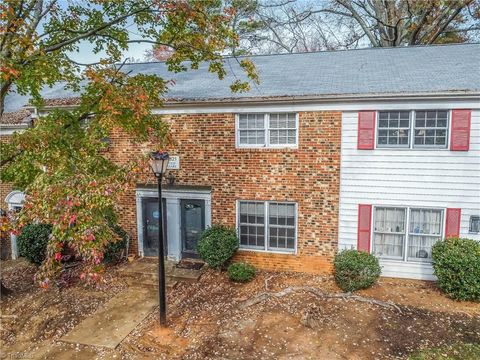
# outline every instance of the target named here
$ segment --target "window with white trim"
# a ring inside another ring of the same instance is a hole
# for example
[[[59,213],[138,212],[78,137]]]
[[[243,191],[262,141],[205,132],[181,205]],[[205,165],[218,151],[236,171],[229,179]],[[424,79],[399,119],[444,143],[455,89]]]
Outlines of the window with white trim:
[[[296,244],[296,203],[266,201],[238,201],[238,232],[240,240],[240,248],[270,251],[294,252]]]
[[[379,111],[379,117],[377,134],[377,147],[409,147],[410,116],[410,111]]]
[[[281,144],[295,145],[296,143],[297,132],[296,125],[296,114],[292,113],[277,113],[273,114],[269,114],[269,141],[271,145],[283,145]]]
[[[416,111],[378,111],[377,134],[377,148],[448,148],[448,134],[449,110],[418,110]]]
[[[421,147],[425,146],[430,147],[436,147],[447,148],[448,112],[449,111],[443,110],[441,111],[415,111],[414,140],[414,147]]]
[[[384,258],[403,259],[405,237],[406,219],[406,209],[404,208],[377,207],[375,210],[373,245],[374,253],[378,256]]]
[[[238,128],[239,144],[243,145],[252,146],[264,146],[265,142],[265,123],[264,114],[240,114],[238,117]]]
[[[253,147],[294,147],[297,145],[298,133],[298,121],[296,113],[253,113],[249,114],[237,114],[236,128],[237,146],[246,148]]]
[[[411,261],[432,262],[431,251],[433,244],[442,238],[441,232],[442,228],[442,210],[434,209],[410,209],[409,228],[407,261]]]
[[[373,238],[373,253],[379,257],[385,259],[401,260],[411,262],[431,262],[431,251],[433,244],[442,238],[443,218],[443,209],[415,208],[381,207],[375,207],[374,217]]]
[[[240,246],[251,248],[261,249],[265,249],[265,204],[261,202],[239,202],[239,225],[238,230],[240,241]]]

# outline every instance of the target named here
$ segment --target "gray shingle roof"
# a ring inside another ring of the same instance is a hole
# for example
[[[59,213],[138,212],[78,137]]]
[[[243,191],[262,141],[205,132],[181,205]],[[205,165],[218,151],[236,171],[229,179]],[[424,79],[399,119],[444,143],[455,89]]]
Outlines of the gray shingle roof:
[[[0,125],[15,125],[28,124],[31,120],[31,115],[32,115],[30,111],[26,109],[21,109],[16,111],[10,112],[4,112],[0,118]]]
[[[183,101],[202,101],[228,99],[316,96],[346,96],[350,95],[363,96],[389,94],[427,94],[456,92],[471,93],[480,93],[480,44],[460,44],[454,45],[384,48],[379,48],[294,54],[251,56],[260,74],[260,84],[252,87],[250,92],[238,94],[231,92],[229,86],[235,79],[235,75],[242,79],[245,77],[239,67],[236,59],[230,58],[225,59],[228,74],[225,80],[219,80],[215,75],[208,72],[208,64],[202,64],[199,69],[176,74],[168,72],[164,62],[127,64],[124,69],[133,73],[156,74],[166,79],[172,79],[176,82],[170,89],[166,98]],[[45,89],[45,98],[64,98],[77,95],[65,90],[58,85],[52,89]]]

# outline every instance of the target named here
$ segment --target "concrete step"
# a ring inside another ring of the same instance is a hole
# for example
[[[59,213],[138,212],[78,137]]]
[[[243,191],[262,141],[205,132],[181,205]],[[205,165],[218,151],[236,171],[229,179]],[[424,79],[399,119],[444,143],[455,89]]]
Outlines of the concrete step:
[[[158,262],[153,259],[140,259],[124,266],[119,272],[129,284],[144,284],[148,286],[158,286]],[[194,282],[198,280],[202,273],[202,270],[187,269],[181,268],[177,268],[175,263],[168,260],[165,264],[165,271],[167,279],[167,288],[169,285],[169,280],[171,284],[181,281]]]
[[[128,285],[133,286],[139,286],[147,288],[156,289],[158,289],[158,281],[155,279],[143,279],[139,281],[138,279],[132,278],[128,277],[130,278],[126,278],[126,281]],[[167,289],[171,289],[175,287],[177,285],[178,281],[170,277],[166,277],[166,287]]]

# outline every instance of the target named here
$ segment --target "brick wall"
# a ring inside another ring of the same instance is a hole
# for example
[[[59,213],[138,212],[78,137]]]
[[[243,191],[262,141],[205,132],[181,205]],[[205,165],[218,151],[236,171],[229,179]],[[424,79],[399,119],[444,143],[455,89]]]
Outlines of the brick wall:
[[[296,255],[290,255],[243,251],[237,253],[236,258],[248,261],[261,268],[315,272],[322,272],[331,269],[331,261],[337,247],[339,196],[341,112],[300,112],[299,117],[299,149],[235,149],[235,127],[234,114],[186,114],[166,116],[176,145],[167,150],[172,154],[180,156],[180,170],[173,170],[177,184],[212,186],[212,222],[235,226],[236,218],[235,210],[236,200],[260,200],[293,201],[298,202],[298,249]],[[120,133],[113,135],[110,153],[118,162],[132,159],[143,150],[153,150],[154,146],[147,144],[140,144]],[[122,212],[121,223],[132,236],[131,252],[137,253],[135,189],[131,189],[121,201]],[[154,183],[151,173],[144,173],[142,183]]]

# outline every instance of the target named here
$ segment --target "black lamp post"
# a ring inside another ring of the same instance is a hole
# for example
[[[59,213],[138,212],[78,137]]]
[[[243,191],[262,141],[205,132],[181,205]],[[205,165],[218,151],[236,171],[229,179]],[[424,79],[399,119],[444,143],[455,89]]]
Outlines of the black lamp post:
[[[159,265],[158,270],[159,280],[159,300],[160,324],[162,327],[166,327],[166,301],[165,282],[164,247],[163,224],[162,190],[162,179],[165,172],[166,172],[169,160],[169,156],[167,152],[158,151],[150,153],[150,165],[154,174],[157,179],[158,189],[158,198],[159,220],[158,245],[158,259]]]

